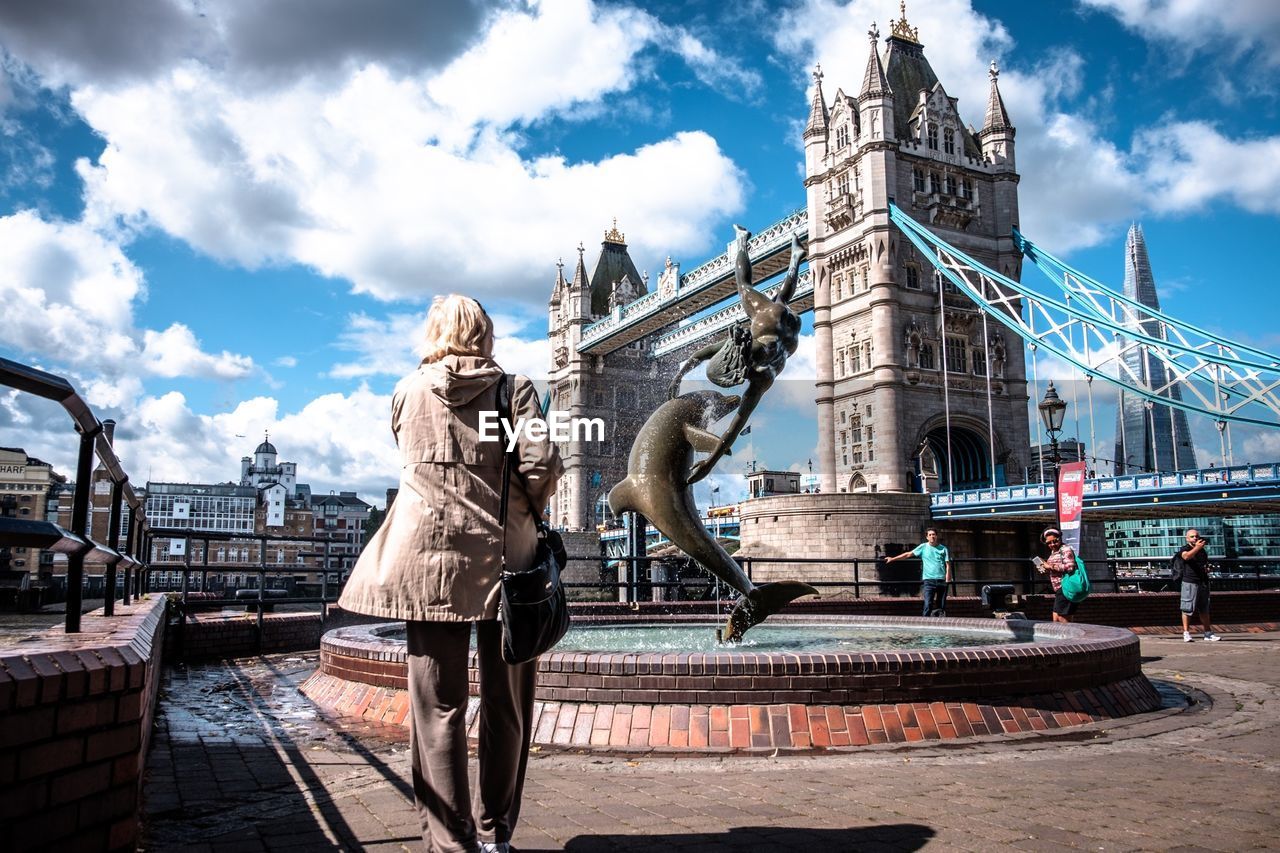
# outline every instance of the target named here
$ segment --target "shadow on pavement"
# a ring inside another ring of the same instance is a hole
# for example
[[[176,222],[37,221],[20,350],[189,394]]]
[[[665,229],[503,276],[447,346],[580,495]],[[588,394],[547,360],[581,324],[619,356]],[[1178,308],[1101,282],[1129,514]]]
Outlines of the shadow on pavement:
[[[600,851],[677,850],[689,853],[735,853],[739,851],[782,850],[860,851],[877,849],[907,851],[920,849],[937,834],[932,828],[918,824],[905,823],[843,828],[736,827],[719,833],[679,833],[647,835],[580,835],[569,840],[563,848],[566,853],[594,853]],[[537,853],[533,849],[516,846],[523,853]]]

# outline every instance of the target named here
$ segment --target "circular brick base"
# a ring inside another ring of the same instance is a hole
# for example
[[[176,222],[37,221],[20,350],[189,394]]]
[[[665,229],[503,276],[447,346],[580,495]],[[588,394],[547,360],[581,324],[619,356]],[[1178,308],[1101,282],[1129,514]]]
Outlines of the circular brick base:
[[[1128,630],[1092,625],[894,617],[777,617],[773,622],[834,623],[883,628],[923,627],[1035,637],[1035,643],[922,651],[826,653],[617,654],[554,652],[540,658],[534,742],[571,747],[682,749],[808,749],[1044,730],[1154,710],[1161,700],[1141,672],[1138,638]],[[398,725],[407,724],[405,642],[385,636],[401,627],[392,623],[331,630],[321,641],[321,667],[303,686],[303,692],[318,704],[341,714]],[[468,711],[468,728],[475,726],[476,701]]]

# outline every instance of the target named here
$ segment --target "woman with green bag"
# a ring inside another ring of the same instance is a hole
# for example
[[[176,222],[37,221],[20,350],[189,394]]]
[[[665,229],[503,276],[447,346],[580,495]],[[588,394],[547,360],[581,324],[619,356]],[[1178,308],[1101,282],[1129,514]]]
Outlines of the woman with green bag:
[[[1056,528],[1048,528],[1042,534],[1042,540],[1050,551],[1049,559],[1037,562],[1037,568],[1040,573],[1047,574],[1055,594],[1052,616],[1054,622],[1069,623],[1078,606],[1079,601],[1073,601],[1063,591],[1063,579],[1069,575],[1078,571],[1076,554],[1071,547],[1063,543],[1061,531]]]

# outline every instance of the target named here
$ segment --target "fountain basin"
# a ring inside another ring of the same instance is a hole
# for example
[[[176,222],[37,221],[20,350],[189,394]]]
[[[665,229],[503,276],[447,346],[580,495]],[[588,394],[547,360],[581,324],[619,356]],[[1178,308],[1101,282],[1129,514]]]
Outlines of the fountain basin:
[[[1138,637],[1124,629],[1093,625],[965,619],[783,615],[770,618],[770,626],[822,631],[824,625],[894,631],[953,632],[978,645],[868,651],[765,651],[747,646],[710,652],[633,652],[555,651],[539,659],[534,743],[578,748],[692,750],[808,749],[1048,730],[1158,709],[1162,700],[1141,672]],[[338,713],[407,726],[405,646],[400,622],[330,630],[322,639],[320,667],[302,688],[319,705]],[[650,618],[593,620],[593,625],[653,622]],[[705,616],[662,619],[662,626],[705,621]],[[467,723],[474,728],[478,702],[473,697]],[[476,678],[473,660],[471,678],[474,695]]]

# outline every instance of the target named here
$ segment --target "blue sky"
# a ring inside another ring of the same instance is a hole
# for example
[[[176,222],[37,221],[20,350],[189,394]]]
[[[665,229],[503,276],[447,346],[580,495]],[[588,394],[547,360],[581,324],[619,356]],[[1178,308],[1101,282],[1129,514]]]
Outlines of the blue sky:
[[[580,240],[590,262],[615,215],[639,267],[655,274],[669,254],[689,269],[723,249],[735,221],[760,229],[803,204],[801,136],[815,61],[823,63],[825,96],[860,86],[871,22],[887,32],[898,2],[696,3],[471,3],[127,0],[116,4],[11,2],[0,6],[0,354],[69,376],[100,413],[120,420],[119,447],[136,479],[229,479],[265,429],[317,490],[353,488],[373,497],[395,482],[396,460],[386,427],[390,389],[413,364],[413,337],[431,295],[455,290],[475,294],[499,317],[499,354],[507,367],[538,376],[546,368],[545,307],[558,257],[571,264]],[[1275,351],[1280,344],[1270,312],[1249,309],[1274,302],[1266,272],[1280,211],[1280,3],[1195,0],[1085,0],[1047,3],[914,0],[906,10],[938,75],[968,121],[981,125],[990,59],[999,60],[1002,92],[1017,131],[1023,231],[1092,275],[1120,286],[1124,235],[1130,221],[1142,221],[1166,311]],[[70,469],[74,443],[58,410],[8,393],[0,396],[0,440]],[[764,411],[735,464],[803,465],[814,445]],[[1240,434],[1236,458],[1278,458],[1275,437]],[[791,403],[805,398],[803,358],[795,369]]]

